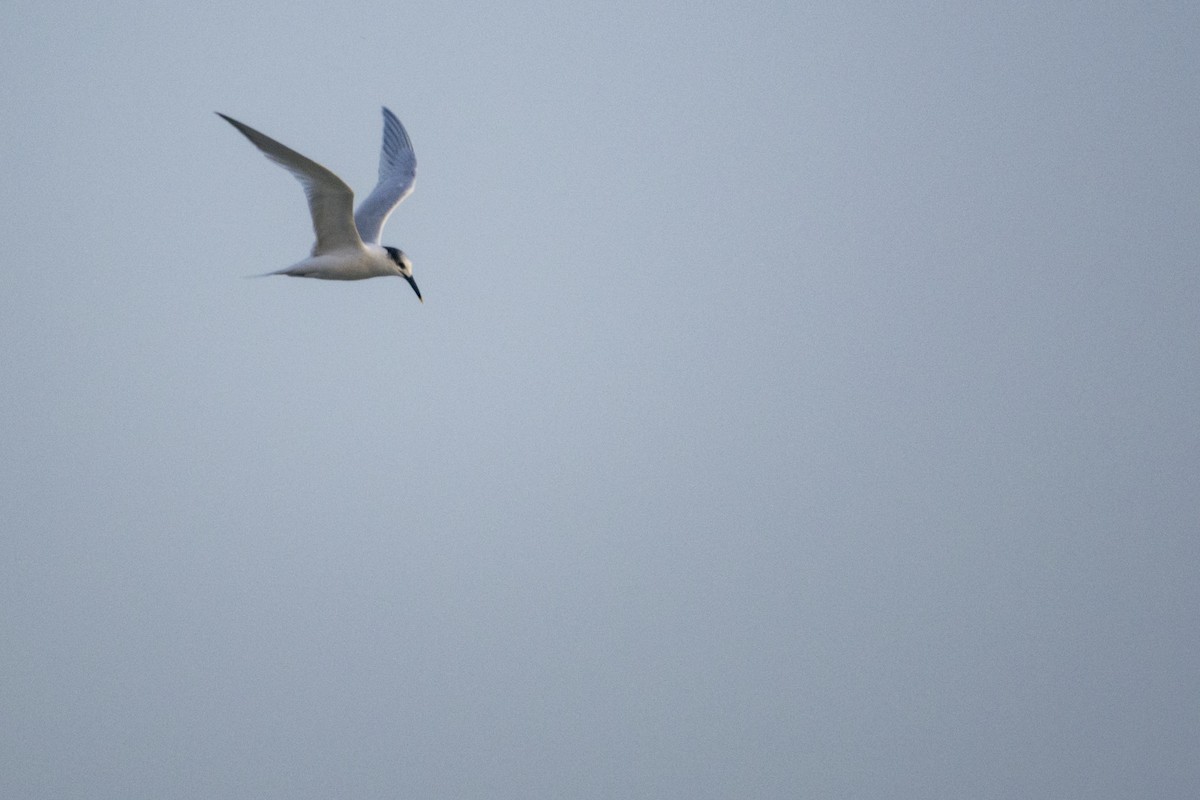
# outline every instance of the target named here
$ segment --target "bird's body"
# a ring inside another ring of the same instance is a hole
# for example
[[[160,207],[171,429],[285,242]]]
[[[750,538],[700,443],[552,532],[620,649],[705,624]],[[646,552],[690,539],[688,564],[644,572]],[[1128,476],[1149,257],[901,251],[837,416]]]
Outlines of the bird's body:
[[[346,248],[311,256],[286,268],[269,273],[268,275],[284,275],[332,280],[360,280],[369,278],[396,275],[396,264],[390,259],[386,250],[378,245],[363,245],[358,248]]]
[[[291,172],[301,183],[308,199],[316,240],[309,257],[288,267],[268,274],[275,274],[331,280],[358,280],[383,276],[404,276],[422,301],[421,294],[412,276],[412,262],[400,249],[379,245],[383,226],[391,212],[413,190],[416,162],[411,143],[402,125],[392,112],[384,107],[384,133],[377,186],[357,210],[353,212],[353,193],[349,186],[331,171],[265,135],[223,114],[218,114],[242,133],[270,159]]]

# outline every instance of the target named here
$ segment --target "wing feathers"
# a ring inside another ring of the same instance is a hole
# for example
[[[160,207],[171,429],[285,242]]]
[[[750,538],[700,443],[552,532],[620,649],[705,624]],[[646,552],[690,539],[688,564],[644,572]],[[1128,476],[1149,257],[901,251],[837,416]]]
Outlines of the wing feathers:
[[[234,119],[218,112],[219,116],[237,129],[271,160],[288,170],[302,185],[307,197],[316,237],[313,255],[350,247],[361,248],[362,242],[352,217],[353,193],[349,186],[331,171],[273,139]]]
[[[385,106],[382,110],[384,121],[383,140],[380,158],[378,183],[372,192],[361,204],[353,219],[363,242],[379,244],[383,226],[394,208],[412,192],[415,181],[416,162],[415,153],[407,133],[397,117]]]

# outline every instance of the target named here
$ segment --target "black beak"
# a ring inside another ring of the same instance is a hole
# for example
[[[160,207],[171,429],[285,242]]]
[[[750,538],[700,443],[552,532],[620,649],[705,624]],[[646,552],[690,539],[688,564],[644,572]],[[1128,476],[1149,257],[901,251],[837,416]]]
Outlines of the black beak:
[[[416,284],[414,279],[410,276],[403,276],[407,281],[410,285],[418,297],[419,301],[423,303],[423,299],[420,291]]]

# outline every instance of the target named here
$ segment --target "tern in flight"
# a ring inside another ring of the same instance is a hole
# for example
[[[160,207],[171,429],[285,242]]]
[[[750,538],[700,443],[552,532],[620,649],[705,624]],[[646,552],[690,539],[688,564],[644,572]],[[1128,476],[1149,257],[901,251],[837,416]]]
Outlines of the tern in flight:
[[[270,159],[286,169],[300,181],[307,197],[316,237],[311,256],[289,267],[268,274],[336,280],[358,280],[381,276],[400,276],[406,279],[422,302],[421,294],[413,278],[411,259],[400,249],[380,244],[382,228],[395,207],[412,192],[415,181],[416,160],[410,139],[397,117],[384,106],[383,111],[384,125],[378,184],[357,210],[353,212],[353,190],[331,171],[271,138],[224,114],[217,113],[244,135]]]

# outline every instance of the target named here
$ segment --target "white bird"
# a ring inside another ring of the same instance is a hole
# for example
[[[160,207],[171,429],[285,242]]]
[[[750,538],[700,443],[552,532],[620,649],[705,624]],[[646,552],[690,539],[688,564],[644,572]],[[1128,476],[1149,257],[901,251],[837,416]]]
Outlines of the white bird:
[[[353,212],[353,190],[331,171],[271,138],[228,116],[216,112],[245,136],[271,160],[288,170],[302,185],[307,197],[316,237],[311,256],[289,267],[268,274],[336,280],[357,280],[380,276],[400,276],[406,279],[422,302],[421,294],[412,276],[412,262],[402,250],[380,244],[382,228],[395,207],[412,192],[415,181],[416,158],[411,142],[402,124],[390,110],[383,107],[384,125],[378,184],[357,210]]]

